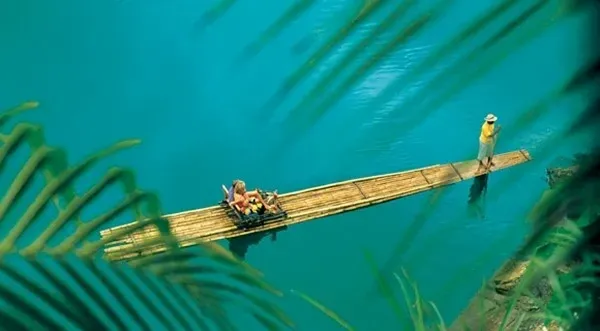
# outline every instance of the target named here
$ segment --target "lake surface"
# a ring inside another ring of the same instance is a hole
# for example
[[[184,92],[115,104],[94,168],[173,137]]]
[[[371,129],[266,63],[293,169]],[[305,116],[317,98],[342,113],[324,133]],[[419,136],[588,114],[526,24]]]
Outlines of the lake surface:
[[[387,302],[376,294],[373,274],[364,257],[365,250],[372,254],[380,269],[389,274],[403,266],[420,287],[422,297],[435,302],[448,322],[454,319],[482,283],[521,243],[529,228],[525,214],[546,187],[543,177],[545,168],[559,157],[585,150],[588,134],[554,144],[549,153],[536,154],[563,129],[586,104],[586,93],[575,94],[552,104],[541,118],[519,129],[518,117],[554,90],[595,54],[590,53],[584,32],[591,17],[577,14],[549,29],[493,66],[490,70],[430,110],[413,99],[428,101],[471,71],[468,66],[455,72],[448,81],[428,90],[427,85],[533,2],[525,1],[473,39],[445,54],[443,60],[403,85],[386,101],[379,94],[395,77],[405,75],[465,27],[467,23],[493,6],[495,1],[455,1],[442,16],[389,55],[359,79],[318,121],[309,107],[295,113],[289,113],[335,63],[391,9],[376,14],[317,65],[278,108],[261,110],[282,83],[355,13],[360,1],[320,0],[252,58],[239,59],[241,52],[287,9],[288,1],[238,1],[223,16],[201,30],[198,19],[217,1],[111,0],[74,1],[8,0],[0,3],[0,107],[5,108],[33,98],[43,105],[23,118],[44,125],[49,143],[66,148],[72,162],[122,139],[141,138],[142,145],[106,160],[87,180],[92,181],[111,165],[135,168],[139,186],[159,192],[165,214],[211,205],[221,197],[220,185],[242,177],[250,187],[276,188],[282,193],[341,180],[475,158],[481,121],[488,112],[496,114],[505,131],[497,147],[498,152],[527,148],[535,161],[490,176],[484,219],[467,214],[468,181],[446,189],[435,206],[430,205],[434,191],[382,205],[296,226],[280,234],[276,242],[265,241],[249,250],[247,261],[264,272],[269,280],[282,290],[297,289],[322,302],[360,330],[398,330],[398,322]],[[334,322],[291,294],[279,302],[303,330],[338,330]],[[394,36],[394,32],[437,3],[423,0],[343,71],[348,75]],[[488,58],[509,48],[512,41],[490,53],[480,53]],[[414,221],[423,210],[433,210],[426,220]],[[402,255],[393,253],[398,245],[407,249]]]

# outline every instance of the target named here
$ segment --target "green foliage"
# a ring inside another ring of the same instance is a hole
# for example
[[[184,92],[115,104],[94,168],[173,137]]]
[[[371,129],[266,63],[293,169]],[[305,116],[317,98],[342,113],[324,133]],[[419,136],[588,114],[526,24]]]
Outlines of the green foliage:
[[[549,327],[580,330],[590,330],[591,318],[597,308],[598,278],[599,250],[590,242],[597,241],[598,211],[600,198],[597,194],[598,181],[597,177],[590,177],[591,165],[580,164],[580,171],[545,194],[539,204],[534,208],[530,217],[538,224],[544,225],[537,227],[516,255],[516,260],[521,260],[517,265],[526,266],[522,270],[512,269],[510,280],[516,285],[503,294],[506,299],[498,303],[499,309],[495,312],[486,311],[487,324],[476,324],[465,319],[461,322],[471,326],[480,325],[486,328],[498,317],[497,313],[501,313],[496,326],[499,330],[526,330],[543,325]],[[573,199],[585,201],[583,211],[576,220],[569,219],[570,207],[565,203]],[[476,300],[494,296],[494,283],[479,293]],[[498,280],[504,280],[502,274]]]
[[[388,302],[399,322],[401,330],[427,331],[426,330],[446,331],[446,326],[438,308],[433,302],[424,300],[420,294],[417,284],[410,279],[406,270],[402,267],[401,274],[393,273],[396,284],[401,290],[402,298],[399,298],[394,292],[394,287],[389,284],[386,278],[378,270],[373,258],[370,254],[366,253],[365,257],[377,281],[379,291]],[[410,319],[408,322],[404,317],[407,312]]]
[[[264,46],[278,36],[285,28],[289,23],[294,21],[314,4],[316,0],[297,0],[289,9],[272,24],[268,27],[258,39],[246,46],[244,50],[245,56],[253,56],[261,51]]]
[[[408,308],[414,330],[418,331],[433,330],[446,331],[446,326],[436,305],[432,302],[424,302],[421,297],[416,283],[411,281],[406,271],[402,269],[404,280],[397,274],[394,275],[402,290],[405,303]],[[425,313],[428,311],[428,304],[435,312],[435,316],[437,319],[437,323],[430,325],[431,322]],[[408,287],[406,286],[405,282],[409,283],[413,293],[409,293]]]
[[[388,30],[405,15],[414,4],[414,0],[404,0],[394,7],[382,22],[378,23],[376,27],[364,38],[357,44],[352,47],[335,65],[324,78],[319,81],[310,91],[307,95],[296,107],[292,109],[289,116],[296,117],[302,113],[305,117],[305,123],[312,123],[321,116],[330,105],[341,96],[334,94],[345,93],[349,87],[354,84],[363,77],[365,72],[371,69],[384,57],[402,43],[406,41],[411,34],[416,33],[429,18],[429,15],[413,21],[411,28],[403,29],[397,37],[376,53],[370,61],[365,63],[349,77],[345,80],[342,84],[317,110],[313,110],[310,106],[314,104],[327,90],[334,82],[368,46],[372,45],[381,34]],[[360,20],[372,11],[371,7],[366,10],[362,10],[363,16],[359,16]],[[373,1],[373,7],[383,1]],[[310,65],[315,65],[314,60]],[[352,23],[357,22],[353,19]]]
[[[259,273],[251,270],[227,251],[216,244],[202,243],[197,250],[180,250],[167,222],[162,216],[158,196],[138,188],[133,171],[122,168],[112,168],[94,185],[80,196],[75,193],[74,184],[103,158],[140,142],[136,140],[123,141],[90,156],[77,165],[69,165],[65,151],[46,144],[41,126],[18,122],[11,130],[0,135],[0,169],[3,179],[10,178],[6,168],[8,163],[15,164],[19,161],[15,153],[29,146],[30,153],[0,201],[0,220],[4,226],[10,225],[9,232],[0,239],[0,275],[5,278],[0,284],[0,296],[5,305],[1,313],[4,327],[10,330],[27,329],[60,329],[65,325],[81,329],[208,329],[233,330],[234,326],[227,314],[229,304],[241,307],[268,329],[277,329],[284,325],[293,326],[288,317],[270,302],[267,295],[282,295],[262,280]],[[138,245],[134,250],[159,244],[169,247],[166,253],[135,260],[127,264],[99,260],[106,243],[147,227],[156,227],[161,235]],[[80,214],[92,205],[100,195],[117,185],[123,188],[124,196],[118,204],[88,221],[82,221]],[[135,217],[135,225],[114,232],[100,240],[93,240],[93,234],[130,209]],[[0,114],[0,129],[6,131],[6,124],[19,114],[38,106],[36,102],[28,102]],[[26,197],[32,195],[39,173],[44,179],[44,185],[21,213],[14,215]],[[57,210],[54,217],[45,211],[52,202]],[[33,233],[38,222],[42,224],[41,232]]]
[[[292,290],[292,292],[326,315],[333,320],[340,326],[346,330],[351,331],[355,330],[344,320],[338,315],[332,311],[316,300],[303,293],[298,291]]]
[[[206,11],[196,23],[195,26],[196,30],[202,30],[212,24],[217,20],[226,14],[226,13],[238,0],[219,0],[216,4]]]
[[[497,18],[516,4],[517,0],[507,0],[499,3],[495,7],[471,22],[462,31],[449,41],[436,50],[414,69],[404,76],[399,78],[385,88],[377,99],[386,99],[390,97],[390,94],[396,94],[404,88],[419,75],[421,75],[447,57],[448,54],[475,36],[479,32],[483,30]],[[472,54],[464,58],[466,59],[473,58]],[[473,55],[477,55],[480,52],[472,52]],[[460,62],[468,63],[467,59]],[[426,91],[431,91],[429,87]],[[436,78],[433,82],[437,82]]]
[[[307,77],[310,72],[315,69],[318,64],[325,60],[328,55],[337,47],[367,19],[372,16],[381,5],[387,1],[384,0],[364,0],[361,6],[357,9],[356,14],[352,17],[327,41],[318,49],[297,69],[290,75],[286,79],[277,92],[264,108],[265,115],[271,114],[275,109],[293,90],[303,79]]]
[[[578,321],[579,316],[591,316],[597,307],[592,301],[597,301],[593,293],[597,293],[600,283],[597,277],[599,269],[600,253],[592,243],[598,235],[597,229],[600,204],[600,197],[597,192],[599,183],[597,176],[591,176],[597,165],[588,157],[586,161],[579,164],[579,170],[568,179],[561,182],[540,203],[533,212],[532,218],[544,218],[540,222],[545,222],[545,227],[538,228],[529,239],[521,253],[533,250],[531,270],[521,286],[524,288],[541,277],[547,277],[552,287],[553,295],[544,312],[546,321],[552,320],[567,329],[585,321]],[[584,201],[582,212],[577,220],[570,220],[566,218],[569,212],[564,203],[574,199]],[[562,265],[569,265],[568,271],[559,276],[556,275],[556,268]],[[598,154],[589,154],[597,158]]]

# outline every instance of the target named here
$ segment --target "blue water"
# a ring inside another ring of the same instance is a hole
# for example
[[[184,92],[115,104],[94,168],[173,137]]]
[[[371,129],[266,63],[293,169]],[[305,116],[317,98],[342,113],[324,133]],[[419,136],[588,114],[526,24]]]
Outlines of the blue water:
[[[143,143],[104,162],[85,180],[94,181],[111,165],[135,168],[139,185],[159,193],[165,214],[211,205],[220,198],[220,184],[242,177],[252,187],[276,188],[281,192],[352,178],[474,158],[480,122],[487,113],[496,113],[508,133],[517,116],[533,106],[593,57],[583,33],[590,21],[589,15],[577,15],[555,26],[515,52],[482,77],[424,117],[415,106],[391,114],[391,105],[375,97],[393,77],[405,74],[495,2],[456,1],[442,18],[395,51],[359,82],[321,119],[290,139],[287,128],[308,120],[300,114],[286,115],[359,36],[366,34],[383,15],[377,15],[339,48],[290,95],[283,104],[266,117],[259,111],[284,80],[360,5],[358,1],[332,0],[318,2],[251,60],[236,62],[241,51],[287,8],[287,1],[239,1],[221,18],[204,30],[193,29],[199,18],[216,1],[112,0],[73,1],[10,0],[0,3],[0,107],[6,108],[31,99],[40,101],[43,107],[22,117],[26,120],[43,124],[48,142],[67,149],[72,162],[122,139],[140,138]],[[465,213],[469,183],[461,183],[447,190],[432,214],[417,230],[406,235],[418,214],[427,204],[433,193],[422,194],[372,208],[302,224],[281,233],[276,242],[266,241],[251,249],[246,260],[264,272],[269,280],[282,290],[299,289],[323,303],[361,330],[396,330],[398,323],[386,301],[374,295],[374,277],[364,258],[364,250],[371,252],[382,270],[388,272],[403,265],[420,287],[422,296],[435,302],[448,322],[454,319],[483,281],[515,250],[529,229],[524,215],[545,188],[544,168],[558,157],[584,150],[589,135],[583,134],[554,147],[550,154],[536,159],[536,152],[550,139],[556,136],[587,103],[585,92],[555,102],[545,115],[509,139],[500,140],[499,151],[527,148],[536,161],[492,175],[489,185],[490,197],[498,187],[497,198],[486,200],[485,219],[472,218]],[[333,321],[291,294],[279,302],[303,330],[337,330]],[[480,37],[445,56],[445,60],[405,86],[394,99],[397,103],[425,88],[434,76],[484,39]],[[421,116],[425,119],[409,130],[396,130],[398,122]],[[410,248],[403,256],[392,254],[400,239]],[[423,0],[411,13],[412,18],[435,2]],[[393,36],[389,32],[378,40],[380,45]],[[104,197],[103,204],[115,203],[111,197]],[[459,281],[443,290],[459,274]]]

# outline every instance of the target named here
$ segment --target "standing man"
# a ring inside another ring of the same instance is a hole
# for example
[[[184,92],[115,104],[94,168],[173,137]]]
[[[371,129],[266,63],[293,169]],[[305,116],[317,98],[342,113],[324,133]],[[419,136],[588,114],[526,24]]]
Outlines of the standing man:
[[[479,166],[476,172],[479,172],[482,166],[489,170],[494,164],[492,161],[496,140],[496,136],[502,127],[495,127],[495,122],[497,121],[497,117],[493,114],[489,114],[485,117],[485,121],[481,128],[481,132],[479,140],[479,150],[477,158],[479,162]]]

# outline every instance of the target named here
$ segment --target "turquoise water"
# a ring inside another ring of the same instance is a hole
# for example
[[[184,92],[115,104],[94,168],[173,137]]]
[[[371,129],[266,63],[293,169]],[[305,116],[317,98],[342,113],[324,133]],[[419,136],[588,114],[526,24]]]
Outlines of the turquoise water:
[[[584,34],[590,17],[578,15],[551,29],[495,66],[493,70],[425,116],[419,107],[407,107],[395,113],[377,95],[393,77],[405,74],[495,2],[456,1],[442,18],[400,48],[351,88],[331,110],[307,131],[289,140],[289,129],[308,120],[301,114],[285,116],[319,78],[356,39],[374,26],[366,24],[318,68],[267,118],[259,111],[286,78],[353,13],[359,2],[336,0],[318,2],[255,57],[235,66],[239,53],[288,7],[285,1],[239,1],[223,17],[202,31],[193,28],[202,14],[215,2],[183,1],[73,1],[9,0],[0,4],[0,106],[5,108],[29,99],[40,100],[42,108],[23,117],[30,121],[45,124],[47,141],[67,149],[72,162],[121,139],[140,138],[143,144],[108,160],[86,180],[93,180],[110,166],[119,165],[135,168],[140,186],[159,192],[166,213],[198,208],[220,200],[220,184],[242,177],[252,187],[276,188],[283,192],[346,179],[474,158],[480,122],[487,113],[496,113],[508,136],[515,119],[592,58]],[[536,161],[491,176],[484,220],[466,214],[466,202],[470,183],[462,183],[448,189],[431,216],[417,228],[413,219],[427,204],[433,193],[422,194],[372,208],[302,224],[281,233],[276,242],[266,241],[250,249],[246,260],[264,272],[272,283],[283,290],[302,290],[331,308],[360,330],[395,330],[397,322],[385,300],[374,296],[374,278],[362,254],[370,251],[383,271],[404,265],[427,299],[436,302],[445,318],[452,321],[480,285],[516,248],[528,230],[524,215],[544,189],[544,168],[556,158],[583,150],[588,137],[584,134],[554,147],[551,154],[536,159],[536,152],[568,123],[587,101],[584,93],[557,102],[544,116],[510,139],[499,140],[499,151],[527,148]],[[288,296],[280,302],[302,330],[336,330],[335,323],[296,297]],[[479,37],[400,89],[394,100],[399,103],[426,87],[434,76],[483,39]],[[408,130],[397,130],[397,123],[422,116],[424,120]],[[400,240],[410,249],[400,257],[392,253]],[[413,17],[434,1],[423,1],[412,12]],[[459,272],[461,276],[447,291],[441,291]],[[392,37],[389,32],[377,42],[381,44]],[[438,92],[425,90],[426,98]],[[493,243],[507,237],[502,245]]]

